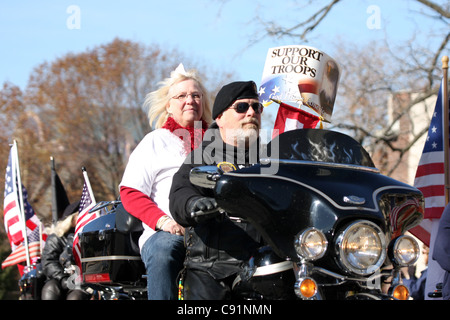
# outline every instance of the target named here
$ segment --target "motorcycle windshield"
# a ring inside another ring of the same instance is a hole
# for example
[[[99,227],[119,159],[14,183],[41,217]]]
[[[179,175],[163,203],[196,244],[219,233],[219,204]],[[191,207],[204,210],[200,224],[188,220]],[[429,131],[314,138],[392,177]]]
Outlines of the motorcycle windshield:
[[[300,129],[285,132],[274,138],[267,146],[267,151],[268,157],[274,159],[299,160],[336,163],[339,164],[345,164],[358,165],[370,167],[375,167],[371,158],[365,149],[354,139],[344,134],[338,132],[322,129]]]

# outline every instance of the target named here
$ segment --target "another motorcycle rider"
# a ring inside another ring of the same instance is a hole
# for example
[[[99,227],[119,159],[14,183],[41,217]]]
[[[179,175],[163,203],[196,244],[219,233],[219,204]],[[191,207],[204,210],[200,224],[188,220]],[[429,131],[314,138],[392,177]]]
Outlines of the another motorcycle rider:
[[[42,255],[42,269],[48,280],[46,282],[42,290],[41,297],[42,300],[60,300],[64,299],[71,300],[86,300],[90,295],[79,289],[71,288],[68,284],[68,280],[71,275],[70,271],[72,266],[75,266],[72,250],[74,232],[78,215],[79,201],[71,204],[65,209],[61,218],[56,224],[45,232],[49,235],[46,241]]]
[[[258,162],[260,124],[263,107],[259,101],[256,85],[253,81],[239,82],[228,83],[217,94],[213,108],[213,123],[206,132],[204,136],[202,146],[192,152],[174,176],[170,196],[170,210],[174,218],[178,223],[186,228],[186,253],[184,279],[184,300],[217,300],[230,299],[232,295],[232,282],[252,253],[259,245],[260,237],[252,226],[246,223],[218,213],[213,213],[202,218],[191,218],[191,212],[213,210],[217,205],[211,190],[198,188],[189,182],[189,172],[194,167],[202,165],[217,165],[225,170],[234,169]]]

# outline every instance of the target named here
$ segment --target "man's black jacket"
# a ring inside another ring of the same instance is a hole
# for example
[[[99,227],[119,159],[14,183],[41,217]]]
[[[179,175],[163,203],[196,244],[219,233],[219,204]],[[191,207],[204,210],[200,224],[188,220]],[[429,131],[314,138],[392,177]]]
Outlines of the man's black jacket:
[[[188,201],[194,197],[204,196],[209,197],[214,197],[213,190],[202,188],[192,185],[189,179],[190,170],[195,167],[203,165],[216,165],[223,161],[232,163],[237,168],[248,166],[258,161],[258,151],[256,147],[247,149],[233,147],[224,143],[220,135],[217,125],[213,123],[205,133],[202,146],[191,153],[175,175],[174,174],[170,195],[170,210],[174,219],[180,224],[186,228],[185,240],[187,249],[186,267],[205,271],[211,274],[214,278],[219,279],[227,277],[239,271],[245,261],[249,259],[254,251],[259,245],[260,238],[253,226],[243,222],[236,221],[224,215],[199,223],[192,218],[186,208]]]

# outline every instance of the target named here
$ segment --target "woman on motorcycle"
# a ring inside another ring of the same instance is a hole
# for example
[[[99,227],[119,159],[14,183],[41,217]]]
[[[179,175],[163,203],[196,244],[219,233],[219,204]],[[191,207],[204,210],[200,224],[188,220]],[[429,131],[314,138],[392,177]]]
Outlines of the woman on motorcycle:
[[[185,251],[183,239],[184,228],[174,221],[169,210],[169,203],[168,198],[173,176],[183,162],[189,152],[199,144],[211,118],[211,112],[208,100],[208,94],[195,70],[186,71],[181,63],[176,70],[171,73],[170,77],[163,81],[159,89],[147,95],[144,106],[150,108],[148,113],[150,125],[157,128],[146,135],[131,154],[120,185],[120,195],[124,207],[129,213],[142,221],[145,230],[139,240],[142,259],[146,267],[147,277],[148,299],[153,300],[168,300],[177,298],[176,278],[183,265]]]

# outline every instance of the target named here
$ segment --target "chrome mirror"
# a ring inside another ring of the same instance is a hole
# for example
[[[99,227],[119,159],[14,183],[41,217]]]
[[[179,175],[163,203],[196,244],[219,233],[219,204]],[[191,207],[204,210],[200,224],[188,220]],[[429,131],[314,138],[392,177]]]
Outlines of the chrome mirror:
[[[222,171],[216,166],[199,166],[191,169],[189,177],[191,183],[195,185],[200,187],[213,189],[216,185],[216,181],[221,177]]]

